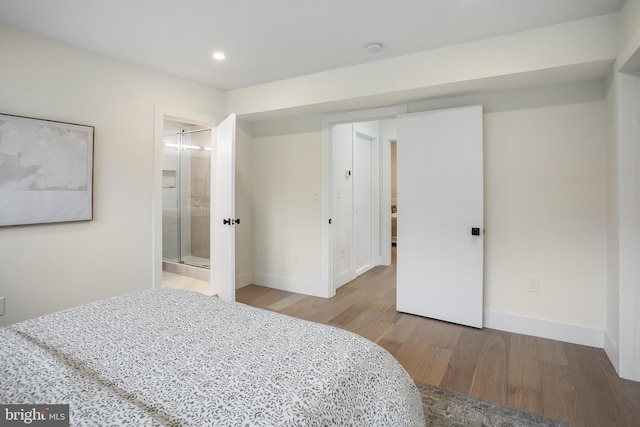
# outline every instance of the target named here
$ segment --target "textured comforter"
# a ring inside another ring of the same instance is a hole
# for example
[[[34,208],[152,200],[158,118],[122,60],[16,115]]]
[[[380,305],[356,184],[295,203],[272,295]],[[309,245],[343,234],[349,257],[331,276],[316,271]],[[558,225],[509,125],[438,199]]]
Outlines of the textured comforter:
[[[424,426],[424,419],[420,397],[413,381],[390,354],[370,341],[346,331],[182,290],[160,289],[105,300],[0,329],[0,403],[70,404],[72,425],[313,426]]]

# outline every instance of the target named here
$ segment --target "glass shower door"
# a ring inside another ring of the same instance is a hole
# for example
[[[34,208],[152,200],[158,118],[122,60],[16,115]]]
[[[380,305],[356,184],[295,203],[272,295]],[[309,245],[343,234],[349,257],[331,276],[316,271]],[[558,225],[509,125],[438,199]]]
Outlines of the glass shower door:
[[[170,128],[165,127],[163,170],[163,258],[169,261],[203,267],[210,267],[210,186],[211,154],[210,145],[211,137],[209,129],[199,129],[187,124],[179,124],[179,126]]]

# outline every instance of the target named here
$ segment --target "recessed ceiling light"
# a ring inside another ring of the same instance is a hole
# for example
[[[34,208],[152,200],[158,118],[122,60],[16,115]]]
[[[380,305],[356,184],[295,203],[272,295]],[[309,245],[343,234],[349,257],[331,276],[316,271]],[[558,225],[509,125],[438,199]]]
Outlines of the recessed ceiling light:
[[[223,52],[216,52],[213,54],[213,58],[217,60],[224,60],[226,56],[225,55]]]

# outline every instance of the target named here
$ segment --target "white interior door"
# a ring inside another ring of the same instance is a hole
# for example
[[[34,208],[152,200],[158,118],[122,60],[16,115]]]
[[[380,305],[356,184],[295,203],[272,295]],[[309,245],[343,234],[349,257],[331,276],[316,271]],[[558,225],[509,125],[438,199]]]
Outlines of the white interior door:
[[[211,259],[210,275],[213,290],[221,299],[235,302],[235,227],[239,220],[235,218],[235,153],[236,115],[232,114],[220,123],[212,132],[211,189],[210,243],[211,247],[210,255]]]
[[[483,313],[483,155],[482,106],[468,107],[403,115],[397,117],[397,180],[398,190],[397,251],[397,307],[399,311],[476,327],[482,327]]]

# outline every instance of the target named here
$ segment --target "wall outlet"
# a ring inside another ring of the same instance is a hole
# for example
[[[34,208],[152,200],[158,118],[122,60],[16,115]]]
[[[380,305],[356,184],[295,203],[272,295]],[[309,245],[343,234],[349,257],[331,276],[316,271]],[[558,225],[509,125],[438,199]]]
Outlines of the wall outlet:
[[[528,282],[528,291],[534,293],[539,293],[539,278],[535,276],[530,276]]]
[[[0,316],[1,316],[5,315],[5,297],[3,296],[1,297],[0,298]]]
[[[300,257],[298,253],[294,253],[293,256],[293,263],[299,263],[300,261]]]

